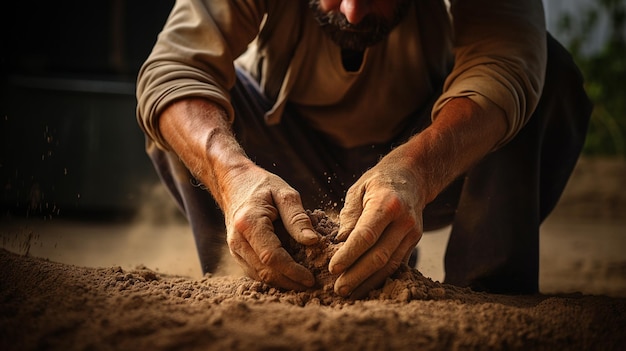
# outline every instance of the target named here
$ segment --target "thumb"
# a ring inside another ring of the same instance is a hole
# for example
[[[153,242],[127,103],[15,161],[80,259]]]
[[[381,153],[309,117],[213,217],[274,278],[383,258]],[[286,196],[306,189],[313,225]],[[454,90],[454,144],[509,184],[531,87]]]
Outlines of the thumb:
[[[284,226],[288,233],[299,243],[305,245],[312,245],[317,243],[320,238],[313,228],[310,218],[300,204],[287,205],[277,206]]]
[[[344,204],[344,206],[340,212],[339,217],[340,226],[336,238],[337,241],[345,241],[356,226],[356,224],[363,211],[363,204],[364,188],[356,185],[348,190]]]

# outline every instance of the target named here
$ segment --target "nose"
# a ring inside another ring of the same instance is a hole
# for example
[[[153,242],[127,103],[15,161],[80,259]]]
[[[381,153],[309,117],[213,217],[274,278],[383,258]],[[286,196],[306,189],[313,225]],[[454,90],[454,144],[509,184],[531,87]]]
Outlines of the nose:
[[[367,1],[357,0],[342,0],[340,7],[340,12],[344,14],[349,23],[353,24],[357,24],[362,21],[367,14],[368,8]]]
[[[349,23],[354,24],[358,24],[366,16],[369,9],[369,0],[320,0],[321,9],[325,12],[334,11],[338,10],[345,16]]]

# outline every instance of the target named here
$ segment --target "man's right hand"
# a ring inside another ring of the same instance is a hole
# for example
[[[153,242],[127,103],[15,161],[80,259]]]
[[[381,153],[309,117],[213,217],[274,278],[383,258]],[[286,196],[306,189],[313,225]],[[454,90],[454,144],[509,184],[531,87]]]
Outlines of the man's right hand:
[[[278,287],[301,290],[314,285],[314,278],[311,272],[295,262],[282,245],[274,230],[273,222],[280,219],[288,233],[299,243],[310,246],[319,240],[302,205],[299,194],[281,178],[257,166],[247,157],[232,133],[224,109],[208,100],[194,98],[174,102],[159,117],[159,130],[171,148],[180,158],[193,175],[207,187],[224,212],[227,229],[227,240],[231,253],[250,277]]]
[[[251,169],[228,172],[227,179],[223,179],[224,189],[228,195],[224,207],[227,229],[227,240],[230,251],[249,277],[271,285],[294,290],[304,290],[313,286],[315,282],[312,273],[295,261],[284,248],[274,230],[273,222],[280,219],[288,233],[298,242],[304,245],[313,245],[320,239],[313,229],[311,222],[302,205],[299,193],[287,184],[283,179],[256,166],[251,166]]]

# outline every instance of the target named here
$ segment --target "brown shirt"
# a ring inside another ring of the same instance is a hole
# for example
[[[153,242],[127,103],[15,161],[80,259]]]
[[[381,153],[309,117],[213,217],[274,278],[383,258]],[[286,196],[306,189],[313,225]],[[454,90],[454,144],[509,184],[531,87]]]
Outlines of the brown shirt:
[[[161,111],[174,100],[192,96],[208,98],[223,106],[231,118],[235,118],[228,92],[235,83],[234,62],[249,71],[274,106],[265,116],[267,123],[279,123],[285,102],[292,102],[315,128],[323,131],[345,147],[386,140],[395,133],[399,122],[420,105],[433,92],[430,77],[445,72],[450,55],[454,55],[455,66],[447,78],[443,93],[436,103],[432,113],[433,119],[451,97],[468,96],[480,105],[495,104],[505,111],[509,127],[507,135],[500,144],[511,139],[529,118],[537,103],[543,86],[546,56],[546,36],[542,0],[452,0],[449,17],[442,0],[422,0],[414,2],[414,8],[388,38],[367,50],[359,72],[347,72],[341,68],[339,49],[316,27],[306,1],[256,0],[178,0],[139,76],[137,90],[139,123],[150,138],[160,147],[168,148],[157,129],[157,120]]]

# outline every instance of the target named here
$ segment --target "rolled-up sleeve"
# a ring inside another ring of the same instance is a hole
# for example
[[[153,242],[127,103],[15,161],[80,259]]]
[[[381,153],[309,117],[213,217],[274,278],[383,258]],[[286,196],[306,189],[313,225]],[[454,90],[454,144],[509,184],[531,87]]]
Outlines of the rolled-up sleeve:
[[[163,29],[159,35],[151,53],[141,68],[137,80],[137,117],[140,128],[161,148],[168,148],[160,133],[158,126],[158,116],[173,101],[189,97],[200,97],[209,99],[222,106],[232,120],[234,115],[229,93],[235,82],[234,60],[246,50],[248,44],[257,36],[265,11],[264,2],[259,0],[238,1],[222,0],[177,0]]]
[[[543,88],[547,56],[545,19],[541,0],[452,0],[450,8],[453,22],[455,66],[445,82],[443,93],[433,108],[433,120],[449,100],[456,97],[468,97],[483,107],[493,103],[504,111],[508,122],[508,131],[497,147],[511,140],[529,119],[537,105]]]

